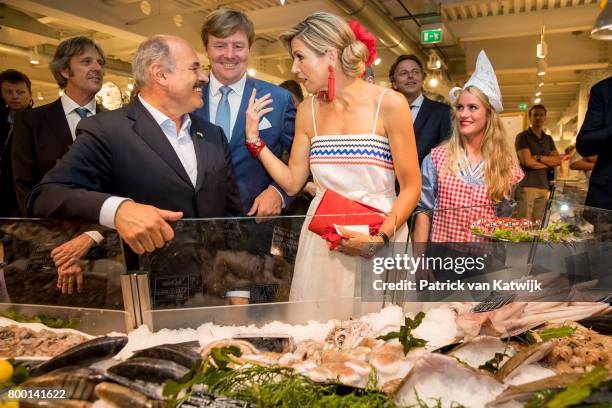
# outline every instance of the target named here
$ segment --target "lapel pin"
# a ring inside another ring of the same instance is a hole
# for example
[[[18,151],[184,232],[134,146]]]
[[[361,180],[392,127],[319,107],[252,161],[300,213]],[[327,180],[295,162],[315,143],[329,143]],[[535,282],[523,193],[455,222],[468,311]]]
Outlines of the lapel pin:
[[[202,132],[198,131],[197,130],[196,134],[199,138],[203,139],[204,136]]]

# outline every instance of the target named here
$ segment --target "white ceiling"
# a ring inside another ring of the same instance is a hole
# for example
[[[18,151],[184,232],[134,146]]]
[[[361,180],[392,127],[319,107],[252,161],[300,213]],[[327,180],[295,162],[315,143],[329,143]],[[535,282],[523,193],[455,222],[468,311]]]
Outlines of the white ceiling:
[[[412,49],[424,56],[432,49],[416,45],[421,25],[443,22],[445,29],[445,41],[434,50],[443,58],[447,68],[447,82],[440,88],[442,94],[455,83],[462,83],[473,69],[477,53],[482,49],[486,51],[496,70],[507,111],[515,111],[519,102],[532,103],[537,82],[535,53],[542,26],[545,26],[545,39],[548,45],[548,70],[544,78],[543,103],[549,108],[550,128],[563,116],[576,116],[580,76],[581,71],[609,67],[611,59],[610,43],[591,40],[588,34],[599,11],[596,0],[490,0],[484,1],[436,0],[286,0],[284,7],[276,0],[245,1],[241,0],[148,0],[151,6],[150,16],[142,13],[140,0],[4,0],[5,8],[0,15],[11,13],[9,19],[0,20],[0,69],[15,68],[23,71],[33,79],[34,93],[42,92],[45,104],[56,97],[58,90],[47,68],[49,54],[62,39],[76,35],[86,35],[98,40],[110,60],[107,77],[125,90],[128,81],[129,61],[139,42],[151,34],[162,33],[179,35],[189,40],[201,52],[200,27],[205,15],[213,9],[223,6],[235,7],[248,13],[256,26],[257,38],[252,51],[252,66],[262,78],[275,81],[290,78],[288,54],[277,40],[279,34],[313,12],[324,9],[349,17],[347,11],[366,23],[366,27],[380,38],[378,50],[382,63],[374,69],[378,79],[385,82],[389,67],[399,52]],[[27,48],[44,45],[41,64],[37,66],[29,65]],[[175,25],[174,18],[179,13],[182,19],[181,27]]]

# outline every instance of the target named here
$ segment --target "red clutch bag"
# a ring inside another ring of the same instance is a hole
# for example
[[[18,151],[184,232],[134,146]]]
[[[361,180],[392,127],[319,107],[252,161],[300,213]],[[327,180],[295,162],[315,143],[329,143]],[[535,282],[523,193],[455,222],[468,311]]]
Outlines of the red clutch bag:
[[[378,209],[355,201],[347,198],[333,191],[328,189],[323,196],[308,227],[309,230],[321,236],[326,235],[331,227],[335,224],[342,225],[367,225],[379,227],[385,219],[385,214]]]

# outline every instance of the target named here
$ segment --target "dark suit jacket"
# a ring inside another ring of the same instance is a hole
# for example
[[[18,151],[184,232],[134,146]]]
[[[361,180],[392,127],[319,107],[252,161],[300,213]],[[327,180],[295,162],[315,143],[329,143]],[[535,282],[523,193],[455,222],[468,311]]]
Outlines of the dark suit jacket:
[[[599,155],[590,178],[589,187],[585,205],[612,210],[612,76],[592,86],[591,90],[587,113],[576,140],[577,151],[584,157]]]
[[[416,139],[419,163],[420,165],[424,158],[430,153],[431,149],[439,145],[444,140],[450,136],[450,108],[448,105],[428,99],[425,96],[423,102],[419,110],[414,126],[414,131]]]
[[[54,102],[17,114],[15,118],[14,127],[12,153],[12,161],[13,175],[18,203],[23,214],[25,214],[26,198],[31,190],[68,150],[73,141],[65,114],[62,105],[60,97]]]
[[[139,101],[135,100],[129,106],[110,112],[103,112],[82,120],[77,127],[77,138],[71,149],[32,191],[28,198],[28,214],[33,216],[66,218],[98,223],[101,206],[110,195],[130,198],[139,203],[152,205],[164,209],[183,212],[184,217],[217,217],[227,215],[238,215],[241,211],[240,200],[233,172],[230,152],[222,129],[192,115],[191,133],[197,158],[198,172],[196,187],[192,185],[186,172],[174,150],[159,126]]]
[[[11,166],[11,147],[13,138],[12,134],[9,138],[10,125],[7,121],[9,113],[9,110],[3,110],[0,114],[0,202],[0,217],[11,217],[18,216],[20,212],[17,204]]]
[[[260,131],[260,136],[276,156],[280,157],[283,145],[290,152],[294,136],[296,110],[293,104],[290,93],[286,90],[270,83],[252,78],[247,77],[241,103],[230,141],[230,146],[235,173],[242,201],[243,213],[248,212],[257,196],[272,184],[280,191],[287,207],[288,207],[292,199],[274,182],[258,159],[252,157],[245,146],[245,114],[249,99],[254,88],[259,98],[269,92],[272,96],[274,110],[264,116],[270,123],[272,127]],[[208,84],[204,90],[204,107],[193,113],[207,121],[210,121],[209,90]]]

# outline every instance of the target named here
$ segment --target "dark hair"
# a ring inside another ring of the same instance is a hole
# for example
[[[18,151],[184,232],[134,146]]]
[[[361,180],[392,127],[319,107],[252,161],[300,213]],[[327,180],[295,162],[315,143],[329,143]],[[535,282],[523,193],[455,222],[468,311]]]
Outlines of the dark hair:
[[[62,72],[63,71],[70,68],[70,59],[75,56],[81,55],[89,48],[94,48],[100,55],[103,61],[103,65],[105,62],[105,57],[103,52],[99,45],[89,38],[82,36],[81,36],[68,39],[59,44],[56,50],[52,61],[50,62],[49,67],[56,81],[60,88],[65,88],[67,84],[67,79],[63,77]]]
[[[528,111],[528,117],[531,117],[532,111],[536,109],[540,109],[544,110],[546,116],[547,112],[547,110],[544,105],[540,104],[535,104],[537,105],[533,105]]]
[[[239,11],[228,8],[221,8],[210,13],[206,18],[201,29],[201,38],[205,47],[207,46],[209,34],[219,38],[226,38],[239,31],[242,31],[247,35],[249,48],[252,45],[255,37],[254,25],[247,15]]]
[[[389,72],[389,79],[391,83],[394,83],[395,77],[395,72],[398,65],[402,62],[406,60],[410,60],[415,62],[419,67],[424,77],[427,76],[422,63],[416,55],[412,54],[404,54],[400,55],[392,65]]]
[[[301,102],[302,102],[304,98],[302,90],[299,84],[294,80],[287,80],[278,85],[287,90],[291,93],[296,96],[300,103]]]
[[[29,78],[23,73],[14,69],[8,69],[0,73],[0,87],[3,82],[17,83],[21,82],[25,83],[31,95],[31,82]]]

